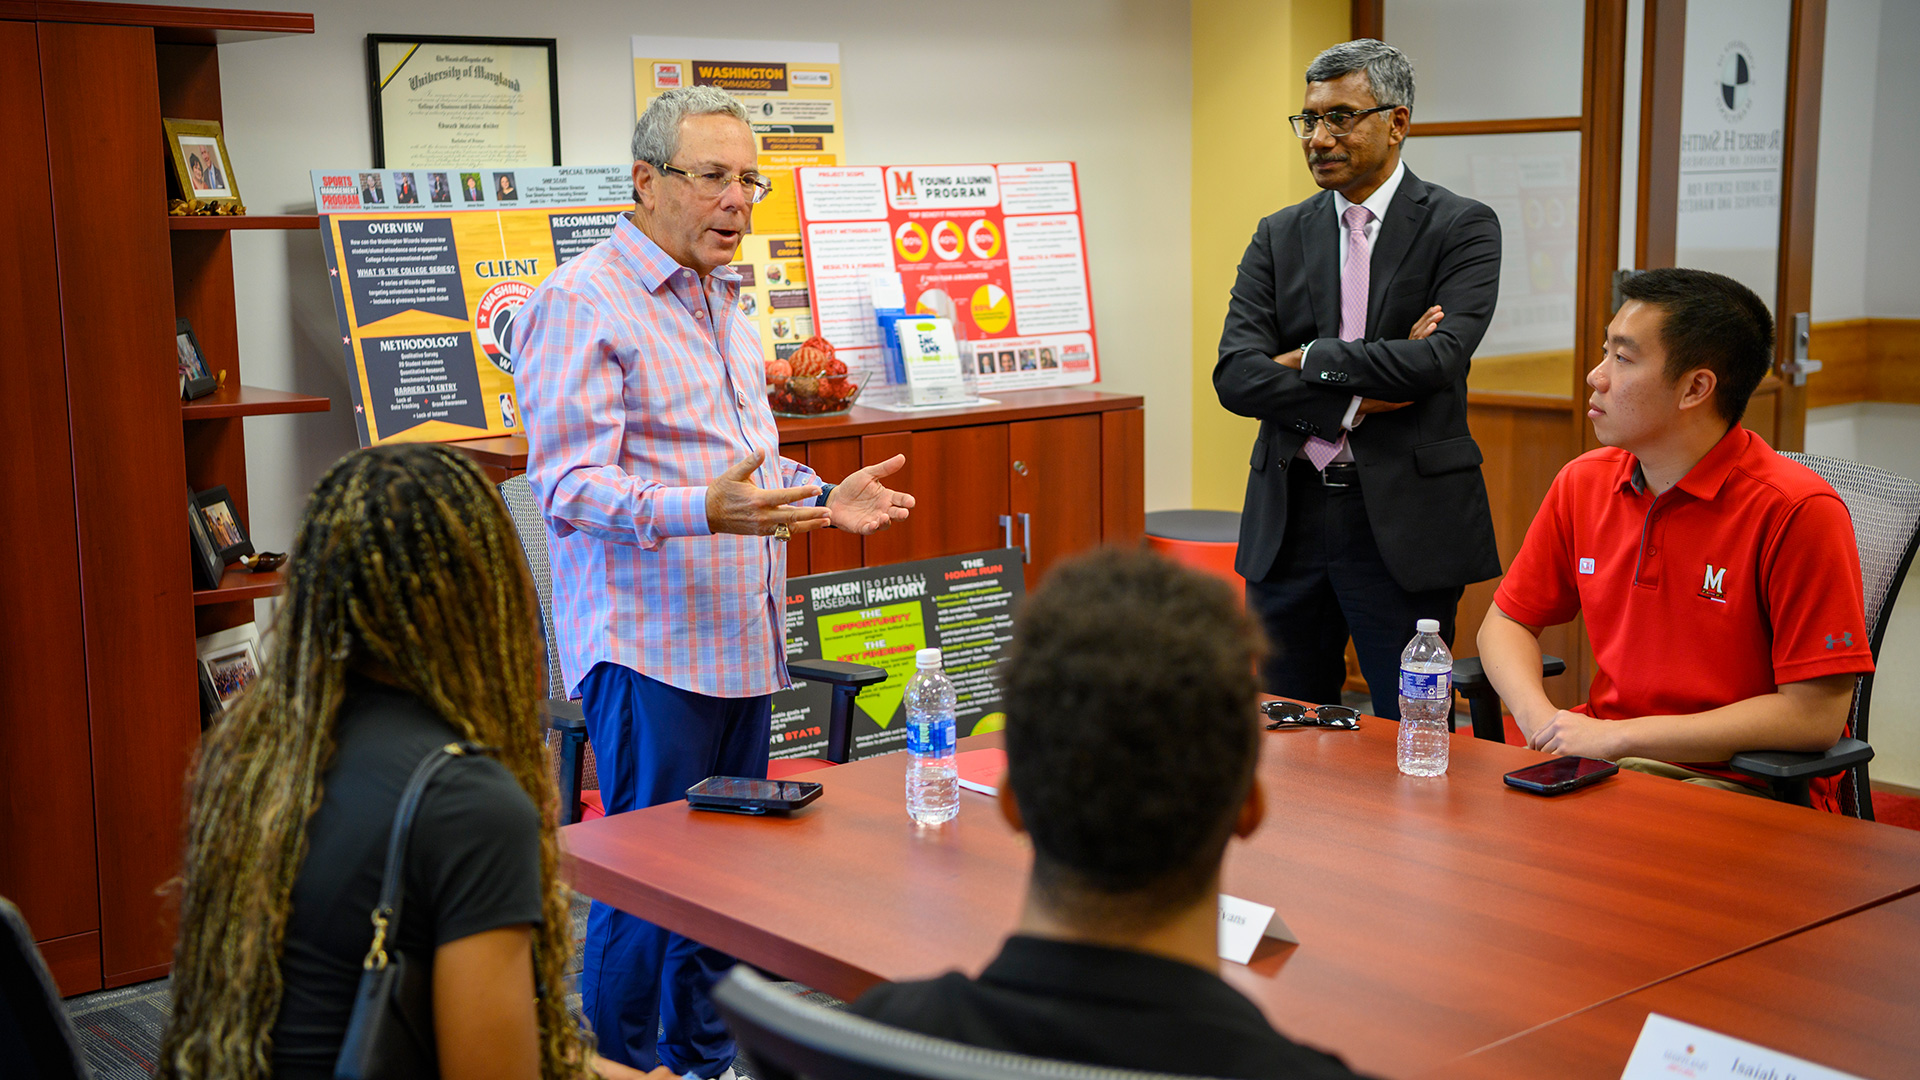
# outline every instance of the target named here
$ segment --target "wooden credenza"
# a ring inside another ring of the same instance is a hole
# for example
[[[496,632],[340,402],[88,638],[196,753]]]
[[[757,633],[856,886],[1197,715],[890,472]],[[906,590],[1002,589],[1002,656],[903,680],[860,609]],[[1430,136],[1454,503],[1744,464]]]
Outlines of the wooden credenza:
[[[781,452],[834,482],[859,468],[905,453],[908,464],[887,483],[915,496],[917,505],[908,521],[866,538],[826,530],[795,539],[789,551],[789,576],[887,564],[1008,546],[1027,551],[1026,583],[1030,589],[1057,559],[1105,543],[1137,543],[1144,535],[1144,403],[1142,397],[1079,389],[1006,392],[996,405],[909,415],[855,406],[847,416],[780,421]],[[526,439],[507,437],[456,443],[500,480],[525,471]]]

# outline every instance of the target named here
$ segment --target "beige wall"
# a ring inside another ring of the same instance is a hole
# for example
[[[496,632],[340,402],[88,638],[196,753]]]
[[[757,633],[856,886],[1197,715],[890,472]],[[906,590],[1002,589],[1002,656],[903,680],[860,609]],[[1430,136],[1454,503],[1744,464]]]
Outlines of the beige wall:
[[[1147,504],[1150,509],[1188,505],[1191,470],[1188,273],[1190,86],[1187,6],[1158,0],[971,0],[963,5],[852,0],[741,0],[725,5],[587,0],[532,5],[501,0],[429,0],[398,6],[382,0],[252,0],[243,6],[313,11],[317,33],[222,47],[226,138],[242,193],[254,212],[312,212],[308,169],[371,162],[364,42],[367,33],[436,33],[557,38],[564,159],[568,164],[625,162],[633,118],[630,36],[635,34],[827,41],[842,46],[848,157],[856,163],[1076,160],[1079,164],[1105,388],[1147,397]],[[239,332],[249,383],[332,396],[335,411],[321,416],[251,418],[246,421],[254,532],[263,548],[285,549],[309,487],[328,463],[356,445],[343,362],[316,233],[236,232],[235,243]]]
[[[1319,51],[1349,37],[1350,4],[1342,0],[1192,0],[1192,119],[1193,199],[1191,211],[1192,259],[1192,507],[1239,510],[1242,506],[1255,421],[1230,414],[1220,406],[1210,383],[1219,337],[1238,263],[1261,217],[1306,198],[1317,190],[1306,170],[1300,145],[1284,118],[1300,108],[1305,67]]]

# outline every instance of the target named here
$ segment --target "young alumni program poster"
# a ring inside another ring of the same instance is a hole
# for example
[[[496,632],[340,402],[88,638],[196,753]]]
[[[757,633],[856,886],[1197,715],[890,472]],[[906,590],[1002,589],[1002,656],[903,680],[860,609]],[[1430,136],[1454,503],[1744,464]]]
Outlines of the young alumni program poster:
[[[1023,551],[1010,548],[789,579],[785,614],[787,660],[822,659],[868,664],[887,671],[886,681],[863,689],[855,700],[850,757],[857,760],[905,748],[904,692],[921,648],[942,648],[944,672],[956,687],[958,736],[1000,731],[1004,723],[997,673],[1011,639],[1014,613],[1024,596]],[[793,688],[774,694],[770,753],[775,759],[824,753],[833,687],[828,684],[797,682]]]
[[[871,294],[871,274],[884,271],[900,275],[909,312],[952,318],[957,337],[971,342],[980,393],[1091,383],[1100,378],[1076,167],[1071,161],[1014,164],[804,168],[799,171],[799,207],[815,325],[853,369],[879,367],[882,359]]]
[[[760,334],[766,359],[785,358],[816,332],[809,299],[795,197],[794,168],[837,164],[844,160],[839,46],[831,43],[793,42],[634,36],[632,40],[636,117],[662,92],[683,87],[710,86],[727,91],[748,110],[760,169],[774,184],[769,196],[753,209],[751,233],[744,237],[734,265],[741,275],[740,308]]]
[[[521,431],[510,334],[513,319],[547,273],[610,235],[632,203],[630,167],[614,166],[461,169],[315,170],[312,174],[323,245],[362,447],[400,441],[449,441],[513,434]]]

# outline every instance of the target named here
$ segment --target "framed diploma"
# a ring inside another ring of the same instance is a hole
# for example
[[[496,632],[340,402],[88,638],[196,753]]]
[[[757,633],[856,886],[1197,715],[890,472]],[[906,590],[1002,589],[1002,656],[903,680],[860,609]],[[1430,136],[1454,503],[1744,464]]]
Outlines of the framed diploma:
[[[376,168],[440,167],[449,169],[505,166],[556,166],[561,164],[556,39],[367,35],[367,51],[373,139],[373,161]]]

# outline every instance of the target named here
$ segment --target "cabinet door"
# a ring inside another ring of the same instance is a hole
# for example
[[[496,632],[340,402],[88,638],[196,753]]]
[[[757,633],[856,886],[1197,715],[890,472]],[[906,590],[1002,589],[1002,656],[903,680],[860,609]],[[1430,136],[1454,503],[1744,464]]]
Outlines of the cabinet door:
[[[917,503],[908,520],[866,538],[864,564],[870,566],[999,548],[1006,542],[999,518],[1008,512],[1009,469],[1008,424],[987,425],[869,436],[861,439],[862,466],[874,464],[901,452],[907,455],[906,467],[886,480],[888,486],[914,495]]]
[[[1097,414],[1010,423],[1008,439],[1010,462],[1009,504],[1016,519],[1015,540],[1027,544],[1031,557],[1026,567],[1026,588],[1033,589],[1056,560],[1099,545],[1102,532],[1101,420]]]

